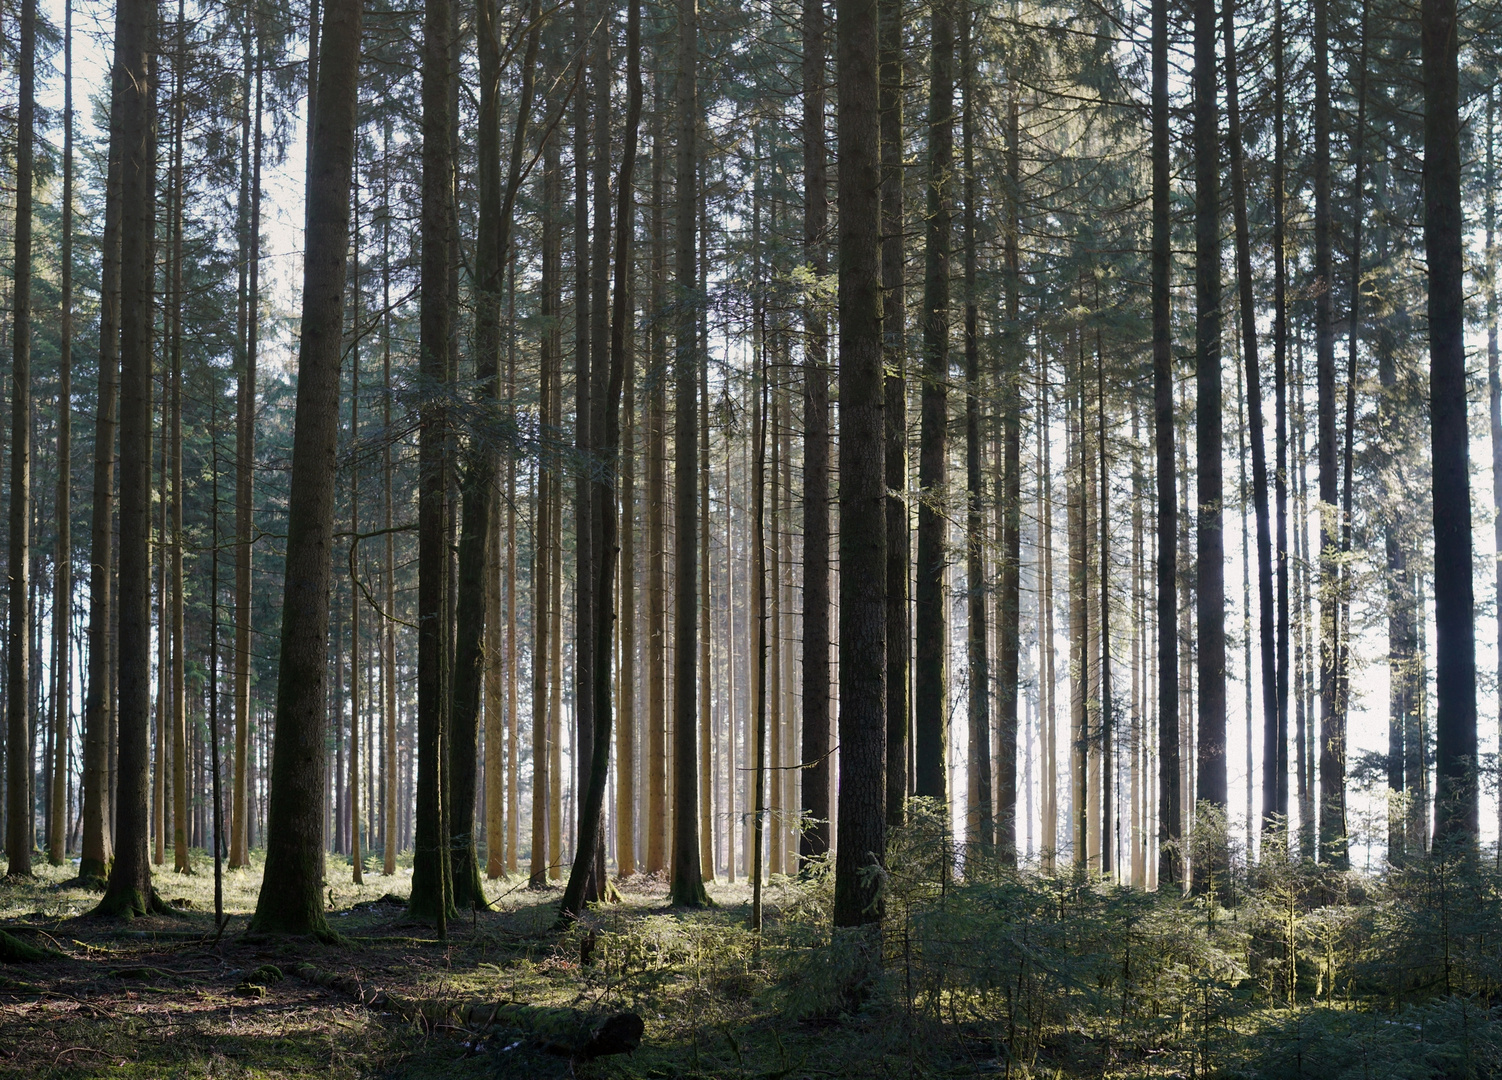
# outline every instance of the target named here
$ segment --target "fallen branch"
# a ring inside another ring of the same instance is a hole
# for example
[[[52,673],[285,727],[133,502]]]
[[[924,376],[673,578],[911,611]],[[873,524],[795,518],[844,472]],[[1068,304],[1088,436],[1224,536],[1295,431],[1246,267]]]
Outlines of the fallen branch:
[[[475,1031],[498,1028],[512,1030],[527,1037],[538,1050],[579,1061],[635,1051],[641,1042],[645,1024],[636,1013],[601,1013],[562,1008],[498,1002],[457,1002],[440,999],[408,998],[365,986],[357,979],[320,969],[310,964],[300,964],[292,972],[303,981],[351,996],[368,1008],[389,1012],[430,1029],[447,1026]]]

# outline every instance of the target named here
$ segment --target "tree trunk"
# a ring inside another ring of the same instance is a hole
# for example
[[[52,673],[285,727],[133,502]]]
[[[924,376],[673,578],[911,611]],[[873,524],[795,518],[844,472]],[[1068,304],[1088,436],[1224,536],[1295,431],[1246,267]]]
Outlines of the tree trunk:
[[[64,52],[63,183],[61,217],[61,295],[60,299],[57,418],[57,481],[55,501],[56,544],[53,621],[54,639],[53,652],[56,684],[51,797],[49,812],[49,863],[62,866],[68,845],[68,788],[70,753],[72,685],[70,631],[72,626],[71,453],[72,394],[73,124],[72,85],[72,0],[65,0],[63,44]]]
[[[597,14],[603,15],[603,5],[580,2],[574,5],[574,46],[580,67],[574,99],[573,212],[575,448],[577,465],[573,471],[575,557],[573,631],[573,761],[577,779],[571,790],[577,796],[584,782],[585,762],[592,758],[594,633],[595,529],[592,505],[595,436],[593,414],[597,406],[591,376],[595,365],[594,346],[606,344],[595,334],[596,322],[604,319],[603,302],[595,303],[593,274],[604,274],[590,241],[590,218],[591,110],[585,75],[592,62],[595,88],[604,85],[608,100],[609,80],[604,71],[609,61],[596,55],[606,46],[603,26],[593,27]],[[596,183],[596,213],[604,200],[603,236],[608,237],[608,179],[603,191]],[[572,822],[575,840],[582,830],[582,818]]]
[[[1177,551],[1178,536],[1170,276],[1171,266],[1170,147],[1168,76],[1168,0],[1152,0],[1152,178],[1151,304],[1152,314],[1157,507],[1157,561],[1156,598],[1159,745],[1158,876],[1160,886],[1182,883],[1179,729]]]
[[[32,636],[31,541],[32,390],[31,341],[33,162],[35,102],[36,0],[23,0],[20,18],[19,93],[16,142],[14,265],[10,516],[8,553],[9,593],[7,707],[7,847],[10,876],[29,877],[32,873],[32,751],[29,710]]]
[[[983,520],[984,486],[981,467],[981,385],[977,285],[978,180],[975,170],[975,81],[972,35],[973,12],[966,6],[960,11],[959,32],[961,96],[961,135],[964,181],[963,324],[966,400],[965,405],[967,508],[965,528],[966,550],[968,702],[969,731],[967,840],[988,852],[995,842],[991,770],[990,678],[986,623],[985,538]]]
[[[696,355],[699,304],[696,256],[698,90],[698,0],[678,0],[678,62],[674,105],[678,120],[676,173],[675,286],[677,317],[674,363],[675,405],[674,507],[675,511],[674,714],[674,839],[670,895],[672,904],[699,908],[709,903],[702,881],[698,835],[697,722],[697,642],[699,611],[698,555],[697,482],[699,429]]]
[[[930,71],[926,257],[923,308],[923,373],[919,481],[922,500],[919,507],[916,596],[915,739],[916,763],[915,794],[949,801],[947,770],[948,744],[947,730],[946,619],[944,590],[945,518],[941,505],[947,481],[947,385],[949,377],[949,311],[951,224],[950,192],[953,168],[954,23],[948,0],[938,0],[931,13],[932,54]]]
[[[384,526],[386,530],[384,572],[386,617],[383,621],[382,667],[384,732],[383,874],[389,877],[395,873],[399,838],[397,734],[395,636],[395,549],[392,445],[388,440],[382,448],[382,470]],[[390,161],[389,156],[392,125],[388,118],[383,128],[382,165],[382,327],[383,425],[390,431],[392,420],[391,323],[392,305],[390,295],[391,266]]]
[[[866,868],[884,864],[888,801],[884,782],[887,688],[885,684],[887,595],[884,584],[889,563],[886,550],[888,429],[883,416],[882,217],[882,159],[877,0],[838,0],[837,12],[838,242],[840,513],[839,717],[840,771],[839,805],[840,841],[836,851],[835,926],[861,925],[881,919],[876,879]]]
[[[185,108],[183,97],[186,61],[184,0],[180,0],[174,50],[174,88],[170,106],[172,119],[168,202],[169,206],[166,327],[169,370],[169,426],[163,433],[169,465],[170,533],[164,536],[169,559],[171,638],[171,685],[168,714],[171,731],[174,871],[190,874],[189,768],[186,706],[183,541],[182,412],[183,199],[184,193],[183,163]]]
[[[1256,323],[1255,283],[1252,276],[1247,201],[1246,163],[1240,121],[1234,0],[1224,0],[1223,9],[1225,44],[1227,110],[1239,303],[1252,460],[1252,490],[1255,506],[1256,528],[1260,678],[1262,701],[1263,757],[1261,780],[1263,834],[1281,828],[1287,805],[1280,806],[1278,799],[1280,768],[1286,773],[1286,747],[1279,733],[1279,716],[1271,538],[1261,378]],[[1286,799],[1286,778],[1282,787]],[[1246,676],[1250,686],[1250,668]]]
[[[1502,687],[1502,369],[1499,365],[1499,313],[1496,283],[1497,263],[1495,240],[1496,223],[1495,110],[1495,88],[1488,88],[1485,134],[1485,179],[1484,216],[1485,220],[1484,279],[1485,286],[1490,433],[1492,449],[1494,517],[1494,546],[1497,556],[1495,572],[1498,603],[1497,626],[1499,687]],[[1502,779],[1502,698],[1499,698],[1498,732],[1499,736],[1498,776]],[[1502,824],[1502,798],[1498,800],[1499,824]],[[1502,860],[1502,843],[1498,844],[1498,858]]]
[[[536,497],[532,575],[533,592],[532,717],[532,809],[529,887],[546,887],[549,862],[549,815],[551,799],[549,764],[550,663],[552,628],[552,569],[553,525],[551,461],[540,458],[535,475]],[[543,224],[540,291],[544,328],[539,341],[539,387],[538,422],[540,429],[552,425],[558,356],[558,298],[561,286],[560,227],[557,213],[560,179],[558,142],[548,133],[543,134]]]
[[[246,265],[245,322],[237,384],[236,427],[236,528],[234,724],[235,738],[229,864],[232,869],[249,864],[248,834],[249,790],[247,782],[249,743],[251,659],[251,580],[253,560],[255,420],[259,310],[259,239],[262,85],[259,19],[247,9],[244,52],[244,112],[242,116],[242,262]],[[255,102],[252,126],[252,96]]]
[[[638,0],[632,0],[628,8],[626,52],[628,97],[625,144],[618,184],[616,255],[610,327],[609,373],[604,400],[599,403],[604,420],[603,441],[599,446],[604,474],[595,480],[594,500],[601,528],[595,619],[592,752],[580,816],[581,827],[570,877],[561,906],[563,915],[576,917],[582,913],[590,877],[597,873],[597,850],[603,831],[603,815],[610,756],[613,676],[611,662],[614,640],[615,596],[619,510],[614,484],[620,440],[620,404],[626,372],[631,310],[627,297],[634,225],[634,172],[642,97],[640,62],[640,12]]]
[[[803,547],[804,560],[803,605],[803,707],[801,804],[804,820],[799,846],[800,863],[827,855],[830,849],[831,711],[829,616],[830,598],[828,327],[822,301],[816,299],[805,303]],[[821,278],[828,273],[827,143],[825,130],[826,30],[824,0],[804,0],[802,9],[803,63],[804,245],[808,266]]]
[[[910,564],[910,521],[908,504],[907,391],[903,146],[904,10],[900,0],[878,0],[880,183],[882,287],[885,298],[883,321],[883,365],[885,372],[885,483],[889,493],[886,502],[886,568],[886,817],[888,826],[902,825],[907,794],[910,705],[910,617],[908,583]]]
[[[147,911],[153,902],[149,854],[150,740],[150,439],[151,413],[153,238],[155,221],[156,113],[155,94],[156,4],[132,0],[117,5],[110,129],[119,136],[120,200],[120,514],[117,727],[118,785],[114,801],[114,860],[99,913],[126,916]]]
[[[98,372],[90,530],[90,588],[87,687],[84,710],[84,747],[82,789],[82,838],[79,877],[104,879],[112,859],[110,777],[113,771],[108,753],[114,708],[112,651],[115,477],[120,341],[120,275],[122,116],[113,101],[124,89],[123,72],[112,72],[110,127],[101,258]]]
[[[1290,653],[1288,515],[1287,351],[1287,291],[1285,161],[1285,98],[1283,20],[1282,0],[1275,0],[1273,37],[1275,94],[1273,188],[1275,427],[1276,456],[1275,475],[1276,518],[1275,559],[1277,577],[1276,622],[1277,629],[1274,685],[1276,724],[1275,798],[1271,812],[1282,817],[1286,849],[1289,808],[1288,766]],[[1264,802],[1264,818],[1269,812]]]
[[[327,697],[326,647],[328,638],[335,467],[345,283],[350,233],[350,204],[362,8],[352,0],[329,0],[325,9],[314,143],[308,169],[308,234],[305,261],[297,410],[293,454],[275,739],[267,828],[267,859],[261,894],[251,924],[254,931],[328,935],[322,890],[323,860],[317,825],[323,769]]]
[[[1010,84],[1006,120],[1006,213],[1003,280],[1006,326],[1000,388],[1002,404],[1000,503],[1000,573],[998,607],[998,661],[999,733],[997,842],[1005,862],[1014,866],[1017,858],[1017,787],[1019,664],[1021,637],[1021,406],[1025,339],[1020,317],[1020,238],[1021,226],[1019,86],[1015,80]]]
[[[348,799],[348,849],[351,859],[353,884],[363,884],[363,851],[360,834],[362,817],[360,773],[361,765],[361,650],[360,612],[362,601],[356,586],[359,569],[357,547],[360,530],[359,501],[360,474],[358,457],[351,464],[350,487],[350,528],[351,534],[350,573],[350,735]],[[362,335],[361,314],[359,207],[359,189],[357,184],[354,193],[354,233],[350,292],[353,309],[350,323],[353,339],[349,348],[351,367],[350,412],[350,444],[357,446],[359,438],[360,347]]]
[[[1345,733],[1338,701],[1339,567],[1336,559],[1338,482],[1335,423],[1333,282],[1330,159],[1331,97],[1328,46],[1328,0],[1313,0],[1315,90],[1313,109],[1315,277],[1312,287],[1316,295],[1316,371],[1318,424],[1320,571],[1319,687],[1321,708],[1319,838],[1319,855],[1339,868],[1348,865],[1345,796]]]
[[[1458,91],[1458,18],[1455,0],[1424,0],[1420,11],[1424,99],[1424,239],[1429,271],[1428,297],[1433,518],[1435,534],[1434,573],[1437,702],[1436,735],[1435,840],[1474,846],[1478,838],[1478,759],[1474,617],[1464,338],[1464,226],[1461,197],[1461,131]]]
[[[1227,809],[1225,609],[1222,491],[1222,428],[1219,134],[1216,75],[1216,8],[1214,0],[1196,0],[1194,11],[1195,78],[1196,277],[1196,525],[1197,547],[1196,606],[1198,698],[1197,800]],[[1227,852],[1202,847],[1194,869],[1196,889],[1218,888],[1227,866]]]
[[[441,938],[446,935],[446,918],[452,904],[448,838],[444,826],[444,681],[448,639],[445,571],[448,547],[444,508],[446,443],[442,396],[447,377],[452,312],[448,302],[449,249],[453,191],[449,108],[451,11],[449,0],[426,0],[424,10],[422,73],[422,181],[419,375],[424,398],[419,422],[417,779],[414,862],[408,916],[434,922]]]
[[[646,836],[646,872],[651,875],[667,869],[668,767],[666,681],[666,598],[665,575],[666,539],[666,419],[665,334],[661,327],[666,315],[665,277],[666,249],[663,192],[663,176],[666,158],[664,77],[660,74],[654,78],[651,231],[651,285],[649,347],[650,390],[648,405],[647,490],[647,591],[648,627],[647,660],[646,809],[643,825]]]

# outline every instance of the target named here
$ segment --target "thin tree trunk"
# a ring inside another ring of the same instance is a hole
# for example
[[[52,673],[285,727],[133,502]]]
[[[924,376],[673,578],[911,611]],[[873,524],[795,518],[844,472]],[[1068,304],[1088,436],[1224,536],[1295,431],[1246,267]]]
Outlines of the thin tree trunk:
[[[386,439],[383,447],[382,468],[384,526],[386,530],[384,572],[386,617],[383,621],[382,665],[384,738],[383,874],[388,877],[395,873],[400,830],[397,811],[399,782],[398,771],[395,635],[395,552],[393,467],[391,441]],[[383,128],[382,165],[382,327],[383,427],[391,431],[393,390],[391,364],[391,296],[390,140],[392,125],[388,118]]]
[[[1024,333],[1020,320],[1020,260],[1021,204],[1019,86],[1015,80],[1010,84],[1006,121],[1006,218],[1003,260],[1004,303],[1007,322],[1001,384],[1002,408],[1000,508],[1000,573],[998,607],[998,664],[999,728],[997,841],[1004,860],[1010,865],[1017,861],[1017,785],[1019,669],[1021,634],[1021,415]]]
[[[171,682],[169,718],[171,724],[174,870],[190,874],[189,769],[186,707],[183,543],[182,396],[183,199],[185,192],[183,165],[185,106],[183,98],[186,71],[185,18],[184,0],[180,0],[176,31],[170,160],[168,298],[167,320],[170,390],[170,409],[168,457],[170,472],[170,535],[164,537],[169,554],[171,637]]]
[[[665,277],[666,249],[663,191],[665,152],[663,75],[654,78],[651,231],[651,329],[649,335],[649,369],[652,373],[648,410],[647,493],[648,708],[646,741],[647,803],[643,826],[646,833],[646,873],[654,874],[667,869],[668,765],[666,682],[666,593],[665,578],[666,536],[666,418],[665,335],[661,327],[666,315]]]
[[[533,598],[532,703],[532,790],[529,886],[535,889],[546,887],[548,863],[548,814],[549,810],[548,729],[549,696],[548,661],[550,652],[551,546],[551,486],[543,458],[539,460],[535,474],[535,508],[532,571]],[[555,343],[558,229],[554,217],[558,184],[558,154],[555,140],[544,134],[543,223],[540,293],[545,327],[539,341],[539,384],[538,429],[546,431],[552,419],[552,368],[557,362]]]
[[[916,585],[915,748],[916,755],[915,794],[947,802],[949,796],[947,772],[948,743],[947,732],[946,620],[944,591],[945,519],[941,505],[947,480],[947,385],[949,377],[949,297],[951,229],[950,192],[953,168],[954,23],[948,0],[938,0],[931,12],[932,55],[930,68],[926,254],[923,311],[923,373],[919,479],[920,494]]]
[[[1338,701],[1338,640],[1339,568],[1336,560],[1338,479],[1336,464],[1333,283],[1330,158],[1331,97],[1328,46],[1328,0],[1313,0],[1314,54],[1313,166],[1315,255],[1313,291],[1316,295],[1316,367],[1318,430],[1320,582],[1319,687],[1321,705],[1319,839],[1319,856],[1340,868],[1348,865],[1344,772],[1345,737]]]
[[[68,845],[68,787],[70,754],[72,679],[69,633],[72,626],[71,453],[72,394],[73,124],[72,85],[72,0],[65,0],[63,44],[64,52],[63,184],[61,218],[61,300],[59,324],[59,379],[57,421],[58,456],[55,504],[56,542],[53,624],[54,634],[53,655],[57,690],[54,696],[55,726],[49,827],[49,862],[56,867],[63,863]]]
[[[803,546],[803,706],[801,804],[804,822],[799,845],[800,864],[827,855],[831,844],[830,809],[831,762],[830,597],[828,325],[821,301],[805,304]],[[802,9],[803,65],[804,247],[809,267],[820,278],[829,272],[826,251],[828,226],[827,145],[825,126],[825,97],[827,38],[824,0],[804,0]]]
[[[636,352],[635,333],[623,332],[624,364],[624,426],[620,464],[620,600],[617,608],[620,621],[619,722],[616,728],[616,768],[615,847],[617,875],[624,878],[636,874],[638,862],[635,830],[637,803],[637,621],[636,542],[638,504],[636,497],[637,418],[636,399]],[[626,309],[629,318],[635,315],[634,285],[636,274],[633,262],[626,263]],[[631,227],[635,228],[634,190],[632,194]]]
[[[322,890],[323,858],[316,825],[323,768],[327,696],[325,659],[328,631],[335,468],[345,281],[350,237],[350,200],[362,11],[354,0],[328,0],[321,39],[324,50],[315,124],[318,134],[309,161],[308,230],[299,368],[297,422],[294,439],[275,741],[267,825],[267,860],[261,893],[251,925],[257,931],[328,935]]]
[[[959,29],[963,179],[963,338],[966,396],[965,408],[967,503],[966,524],[967,642],[969,727],[967,839],[986,852],[995,842],[991,773],[990,678],[986,624],[985,541],[983,519],[984,486],[981,473],[980,358],[978,319],[976,230],[978,225],[978,181],[975,168],[975,80],[972,40],[974,14],[967,5],[960,10]],[[1015,733],[1015,698],[1011,699],[1012,722]],[[1011,810],[1015,815],[1015,790]]]
[[[1256,325],[1255,283],[1252,276],[1250,231],[1248,223],[1246,165],[1240,118],[1234,0],[1225,0],[1223,7],[1225,45],[1227,112],[1239,305],[1252,461],[1252,485],[1256,522],[1260,683],[1262,702],[1263,758],[1261,778],[1263,834],[1282,828],[1287,806],[1278,800],[1280,760],[1286,773],[1286,749],[1279,733],[1278,663],[1275,630],[1272,554],[1261,376]],[[1249,808],[1247,844],[1251,845],[1251,812]],[[1286,801],[1286,778],[1282,787]],[[1248,664],[1248,693],[1251,678]],[[1252,724],[1250,707],[1247,723]]]
[[[1170,294],[1171,251],[1169,98],[1168,93],[1168,0],[1152,0],[1152,234],[1151,273],[1157,508],[1157,566],[1156,599],[1159,745],[1158,878],[1161,885],[1179,885],[1183,880],[1180,821],[1182,817],[1179,750],[1180,743],[1177,567],[1178,522]]]
[[[1502,688],[1502,369],[1499,365],[1499,309],[1496,283],[1497,261],[1495,242],[1496,225],[1495,106],[1495,87],[1488,88],[1485,139],[1484,217],[1485,221],[1484,277],[1486,308],[1488,380],[1492,453],[1494,516],[1494,547],[1497,554],[1495,571],[1498,603],[1497,656],[1499,678],[1498,686]],[[1498,777],[1502,779],[1502,697],[1498,698],[1498,731],[1499,739]],[[1499,824],[1502,824],[1502,797],[1498,799]],[[1502,842],[1499,842],[1497,859],[1502,859]]]
[[[603,441],[599,447],[605,474],[595,481],[595,505],[602,528],[595,619],[592,752],[580,818],[581,828],[570,879],[560,908],[565,916],[576,917],[582,913],[588,879],[596,872],[597,846],[603,827],[603,813],[610,754],[612,717],[611,702],[613,684],[611,658],[614,640],[615,588],[619,512],[613,483],[620,443],[620,404],[627,366],[627,344],[632,314],[628,298],[628,282],[635,215],[633,181],[642,98],[640,63],[640,13],[638,0],[629,4],[626,41],[628,100],[625,146],[619,178],[615,273],[610,325],[609,374],[604,400],[600,404],[604,420]]]
[[[348,844],[352,868],[352,882],[357,885],[363,884],[363,849],[361,839],[361,721],[362,713],[361,676],[362,644],[360,622],[361,599],[355,582],[359,571],[356,553],[360,527],[359,505],[360,483],[359,458],[357,454],[351,465],[350,486],[351,571],[350,594],[350,722]],[[358,446],[359,436],[360,361],[362,336],[361,313],[359,203],[359,186],[357,175],[353,195],[353,249],[350,290],[352,301],[350,360],[351,364],[350,419],[349,441],[352,446]]]
[[[35,102],[36,0],[23,0],[20,17],[19,94],[16,141],[13,321],[10,518],[7,566],[9,579],[7,711],[7,843],[10,877],[29,877],[32,873],[32,748],[29,727],[29,691],[32,643],[31,534],[32,398],[31,339],[33,163]]]
[[[1286,850],[1289,809],[1288,769],[1289,765],[1290,616],[1288,524],[1287,343],[1287,292],[1285,162],[1285,100],[1283,20],[1282,0],[1275,0],[1273,37],[1275,97],[1273,187],[1275,439],[1276,462],[1274,472],[1276,507],[1275,563],[1277,576],[1276,623],[1277,629],[1274,688],[1276,721],[1275,801],[1271,812],[1281,816]]]
[[[696,256],[698,89],[698,0],[678,0],[678,49],[674,107],[677,115],[675,299],[678,310],[674,358],[675,414],[674,510],[675,514],[674,711],[674,836],[670,897],[674,905],[701,907],[709,902],[702,882],[698,834],[697,724],[705,719],[697,716],[697,640],[699,613],[698,551],[697,482],[699,432],[696,355],[699,304]]]
[[[87,687],[84,712],[84,753],[82,787],[82,838],[79,877],[83,880],[105,878],[112,856],[110,780],[113,758],[108,752],[114,715],[113,614],[112,578],[115,567],[114,532],[116,438],[120,369],[120,247],[122,208],[121,181],[122,136],[119,129],[123,118],[114,102],[123,89],[123,72],[112,71],[110,125],[101,260],[98,372],[90,530],[90,588]]]

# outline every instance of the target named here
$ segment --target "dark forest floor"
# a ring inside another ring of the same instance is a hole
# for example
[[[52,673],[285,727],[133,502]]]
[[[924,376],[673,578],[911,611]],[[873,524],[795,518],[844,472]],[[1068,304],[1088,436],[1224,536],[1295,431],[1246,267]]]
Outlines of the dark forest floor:
[[[768,889],[766,951],[745,930],[750,894],[743,885],[710,886],[718,907],[706,912],[670,911],[662,883],[640,877],[625,884],[621,901],[590,918],[603,944],[581,965],[582,929],[561,936],[553,928],[560,890],[534,891],[506,882],[486,883],[497,908],[454,921],[444,942],[431,929],[404,921],[404,908],[380,898],[407,893],[409,867],[390,878],[367,872],[365,887],[351,886],[348,861],[330,859],[331,924],[347,941],[334,947],[303,940],[245,940],[244,931],[260,882],[259,867],[226,875],[227,929],[214,939],[212,866],[200,854],[195,875],[157,873],[156,889],[181,912],[124,923],[91,918],[96,895],[64,884],[69,869],[41,866],[36,880],[0,883],[0,924],[19,939],[61,954],[32,964],[0,963],[0,1075],[34,1077],[668,1077],[691,1076],[780,1078],[911,1075],[915,1045],[882,1017],[858,1015],[806,1021],[784,1008],[766,959],[776,940],[778,920],[805,899],[806,888],[780,878]],[[304,962],[405,997],[497,1001],[639,1013],[647,1024],[643,1045],[633,1054],[582,1063],[547,1054],[515,1034],[411,1023],[294,976],[294,966]],[[923,1075],[994,1074],[995,1068],[962,1052],[951,1063],[926,1045]]]

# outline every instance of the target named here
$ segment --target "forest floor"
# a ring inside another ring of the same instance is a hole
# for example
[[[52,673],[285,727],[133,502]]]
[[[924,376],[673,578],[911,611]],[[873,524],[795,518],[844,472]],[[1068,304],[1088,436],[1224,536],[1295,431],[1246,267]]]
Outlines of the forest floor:
[[[178,912],[126,923],[90,917],[97,895],[65,883],[73,868],[41,865],[34,880],[0,882],[0,925],[17,939],[51,951],[45,960],[0,965],[0,1076],[49,1077],[554,1077],[868,1077],[913,1075],[914,1041],[886,1016],[857,1014],[801,1020],[770,953],[789,946],[778,925],[805,924],[810,887],[776,877],[766,892],[767,930],[760,944],[747,930],[750,890],[742,885],[709,885],[717,906],[701,913],[667,908],[665,884],[642,877],[623,883],[622,897],[567,934],[554,929],[560,890],[534,891],[515,881],[486,882],[495,910],[454,919],[443,942],[427,927],[404,921],[405,909],[384,896],[404,897],[411,882],[410,865],[390,877],[367,872],[365,886],[351,885],[348,859],[329,860],[329,920],[345,941],[330,946],[305,940],[246,939],[245,929],[261,883],[260,865],[224,874],[224,905],[229,925],[215,936],[212,864],[199,852],[194,874],[156,873],[156,889]],[[645,1037],[635,1054],[571,1063],[512,1033],[468,1030],[461,1024],[418,1024],[295,976],[304,962],[404,998],[523,1003],[591,1011],[633,1011],[645,1020]],[[994,1074],[998,1064],[923,1046],[924,1076]]]

